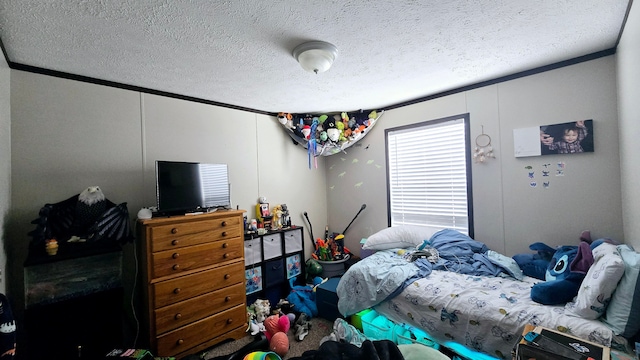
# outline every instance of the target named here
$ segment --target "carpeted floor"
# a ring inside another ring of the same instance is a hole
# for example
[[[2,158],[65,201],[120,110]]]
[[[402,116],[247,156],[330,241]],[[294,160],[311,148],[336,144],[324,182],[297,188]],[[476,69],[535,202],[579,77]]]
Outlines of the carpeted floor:
[[[301,356],[305,351],[318,349],[321,339],[332,332],[333,322],[322,318],[317,317],[310,320],[311,327],[308,334],[303,341],[295,341],[293,328],[289,330],[288,334],[290,348],[283,360]],[[222,360],[241,348],[254,340],[254,337],[247,333],[247,336],[241,339],[219,345],[202,353],[197,356],[198,359],[211,360]]]

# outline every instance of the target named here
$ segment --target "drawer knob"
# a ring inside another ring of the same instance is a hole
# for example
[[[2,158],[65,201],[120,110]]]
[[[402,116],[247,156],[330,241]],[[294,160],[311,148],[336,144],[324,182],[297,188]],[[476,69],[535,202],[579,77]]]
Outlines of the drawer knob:
[[[177,259],[179,257],[179,253],[174,253],[172,256],[173,259]]]
[[[180,288],[175,288],[173,291],[174,294],[179,294],[181,290]]]
[[[182,317],[181,313],[177,313],[174,317],[176,320],[180,319]]]
[[[223,256],[223,258],[227,259],[227,257],[228,259],[230,255],[227,253],[226,252]]]
[[[172,234],[176,234],[178,231],[178,229],[176,228],[172,228],[171,231]]]
[[[231,297],[230,296],[226,296],[225,298],[225,302],[229,302],[231,299]]]
[[[184,342],[184,340],[182,339],[180,339],[176,341],[177,345],[182,345]]]
[[[227,280],[232,276],[229,274],[225,274],[224,277],[224,279],[228,279]]]
[[[227,222],[225,221],[224,220],[221,224],[221,226],[227,226]]]
[[[232,324],[233,323],[233,319],[229,318],[230,319],[227,319],[226,323],[228,324]]]
[[[175,246],[176,245],[178,245],[179,241],[177,239],[173,239],[175,240],[172,240],[171,244]]]
[[[224,237],[228,236],[227,235],[227,233],[225,230],[224,233],[223,231],[221,235]]]
[[[223,243],[222,248],[228,248],[228,243]]]
[[[179,264],[176,264],[172,266],[173,270],[179,270],[180,267]]]

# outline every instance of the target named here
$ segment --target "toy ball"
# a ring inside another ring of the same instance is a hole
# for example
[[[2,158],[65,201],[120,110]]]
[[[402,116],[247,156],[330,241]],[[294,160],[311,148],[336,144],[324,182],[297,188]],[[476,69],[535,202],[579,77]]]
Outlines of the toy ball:
[[[279,333],[274,334],[270,341],[269,346],[270,350],[276,353],[282,357],[286,355],[289,349],[289,342],[288,338],[286,334],[282,332],[277,332]]]
[[[278,320],[278,327],[279,331],[286,333],[289,331],[291,322],[288,316],[280,316]]]
[[[271,315],[265,319],[263,323],[267,332],[271,335],[273,335],[278,332],[280,331],[279,328],[279,316],[277,315]]]
[[[296,318],[294,313],[288,313],[287,316],[289,320],[289,322],[290,324],[295,323],[295,318]]]
[[[311,259],[308,259],[306,263],[306,272],[310,275],[315,277],[317,275],[321,274],[323,270],[322,266],[315,260]]]

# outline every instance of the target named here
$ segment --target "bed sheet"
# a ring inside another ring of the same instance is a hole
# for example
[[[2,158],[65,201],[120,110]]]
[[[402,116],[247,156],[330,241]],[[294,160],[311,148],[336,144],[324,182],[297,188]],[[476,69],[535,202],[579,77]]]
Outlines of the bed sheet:
[[[396,296],[377,305],[375,309],[397,323],[404,323],[420,328],[429,334],[437,341],[443,344],[449,341],[460,343],[472,349],[503,359],[511,358],[511,350],[527,323],[559,330],[610,347],[613,336],[612,330],[599,320],[589,320],[565,314],[564,305],[554,306],[545,306],[532,301],[530,297],[531,286],[540,280],[524,276],[522,282],[511,278],[468,275],[445,271],[433,270],[429,276],[415,281]]]

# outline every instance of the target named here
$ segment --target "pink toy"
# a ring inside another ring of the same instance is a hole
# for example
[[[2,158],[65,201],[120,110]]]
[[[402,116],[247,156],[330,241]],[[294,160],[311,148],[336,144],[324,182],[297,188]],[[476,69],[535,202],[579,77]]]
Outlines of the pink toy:
[[[286,355],[289,349],[289,341],[287,335],[283,332],[276,332],[273,336],[269,343],[270,350],[276,353],[282,357]]]
[[[278,325],[279,331],[281,331],[285,333],[285,334],[289,331],[290,327],[290,320],[288,316],[281,316],[278,320]]]

